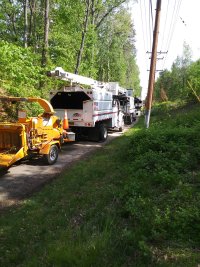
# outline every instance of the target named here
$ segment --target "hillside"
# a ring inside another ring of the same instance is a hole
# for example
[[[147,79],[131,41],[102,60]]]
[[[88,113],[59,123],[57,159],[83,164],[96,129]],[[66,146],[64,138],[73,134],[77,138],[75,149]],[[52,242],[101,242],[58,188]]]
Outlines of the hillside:
[[[200,179],[199,161],[200,155],[200,113],[199,104],[192,104],[182,107],[166,104],[153,109],[151,126],[147,131],[144,127],[143,117],[138,124],[124,135],[103,148],[94,155],[71,168],[28,200],[25,200],[22,206],[3,213],[1,220],[2,237],[1,260],[1,266],[129,266],[196,266],[200,261],[199,247],[200,241],[199,235],[200,225],[200,195],[199,191]]]

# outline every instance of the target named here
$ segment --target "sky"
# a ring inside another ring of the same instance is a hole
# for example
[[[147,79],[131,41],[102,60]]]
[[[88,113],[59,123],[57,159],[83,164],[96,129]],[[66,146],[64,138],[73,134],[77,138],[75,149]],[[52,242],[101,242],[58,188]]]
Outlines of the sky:
[[[177,56],[181,56],[183,51],[183,43],[186,42],[190,47],[192,51],[192,60],[196,60],[200,58],[200,29],[199,31],[200,23],[200,0],[162,0],[160,18],[160,26],[158,38],[158,47],[157,51],[167,52],[167,54],[162,54],[158,55],[159,59],[158,58],[156,68],[157,70],[170,69]],[[152,13],[151,11],[150,0],[139,0],[131,6],[131,10],[134,26],[136,33],[136,38],[137,62],[140,72],[140,78],[142,89],[142,99],[144,99],[147,92],[149,76],[150,54],[145,52],[150,52],[153,39],[152,34],[151,35],[154,24],[152,27],[152,20],[154,23],[156,4],[156,0],[152,0]],[[156,79],[159,75],[159,72],[156,72]]]

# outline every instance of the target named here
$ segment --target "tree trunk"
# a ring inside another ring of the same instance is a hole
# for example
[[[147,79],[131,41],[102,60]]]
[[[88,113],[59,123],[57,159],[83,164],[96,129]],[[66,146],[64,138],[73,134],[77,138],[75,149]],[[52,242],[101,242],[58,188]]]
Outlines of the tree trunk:
[[[35,53],[36,51],[39,46],[37,40],[38,42],[37,37],[37,29],[36,31],[37,23],[37,14],[36,14],[38,6],[38,2],[36,0],[32,0],[33,2],[33,18],[32,33],[32,41],[34,45],[34,49]]]
[[[32,39],[33,33],[32,34],[33,24],[33,9],[32,2],[33,1],[29,0],[29,7],[30,11],[29,24],[29,45],[33,44],[32,43]]]
[[[14,35],[14,40],[17,41],[18,41],[18,37],[16,27],[16,15],[13,10],[10,14],[6,14],[8,15],[11,22],[12,27]],[[12,7],[13,5],[13,1],[11,0],[9,0],[9,2],[11,5]]]
[[[85,39],[87,31],[88,21],[89,16],[90,4],[90,0],[86,0],[86,9],[84,22],[83,26],[82,37],[80,48],[78,54],[76,66],[75,70],[75,74],[78,74],[78,71],[81,63],[82,55],[83,52]]]
[[[95,14],[95,0],[91,0],[91,23],[93,28],[93,32],[95,29],[95,16],[94,18]],[[89,72],[89,76],[91,76],[92,75],[91,70],[93,68],[94,64],[95,48],[94,50],[94,40],[92,43],[91,59],[91,67]]]
[[[36,19],[37,15],[36,12],[37,8],[37,4],[39,4],[35,1],[37,0],[29,0],[30,15],[29,18],[29,45],[33,46],[35,53],[36,51],[39,46],[37,42],[36,26],[37,18]]]
[[[27,14],[28,4],[28,0],[24,0],[24,47],[27,48],[28,44],[27,45],[28,41],[28,18]]]
[[[45,67],[47,63],[47,53],[48,47],[49,31],[49,0],[45,0],[45,8],[44,25],[44,37],[42,53],[42,59],[41,63],[42,67]]]
[[[29,0],[29,7],[30,11],[29,22],[29,45],[32,45],[33,47],[33,44],[35,49],[35,43],[34,36],[35,36],[34,32],[35,26],[36,28],[34,17],[35,19],[36,5],[35,0]]]

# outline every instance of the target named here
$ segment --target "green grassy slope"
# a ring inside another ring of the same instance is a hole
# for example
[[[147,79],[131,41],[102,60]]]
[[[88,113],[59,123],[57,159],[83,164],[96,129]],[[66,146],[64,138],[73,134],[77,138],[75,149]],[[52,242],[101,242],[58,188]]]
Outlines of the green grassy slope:
[[[79,163],[25,202],[21,207],[3,213],[1,219],[1,234],[2,238],[1,255],[1,266],[71,266],[96,266],[196,266],[200,261],[199,247],[200,243],[200,195],[199,191],[200,181],[199,159],[200,155],[200,107],[196,105],[174,110],[166,108],[152,112],[151,126],[148,130],[143,127],[144,123],[142,117],[138,124],[124,135],[103,148],[90,158]]]

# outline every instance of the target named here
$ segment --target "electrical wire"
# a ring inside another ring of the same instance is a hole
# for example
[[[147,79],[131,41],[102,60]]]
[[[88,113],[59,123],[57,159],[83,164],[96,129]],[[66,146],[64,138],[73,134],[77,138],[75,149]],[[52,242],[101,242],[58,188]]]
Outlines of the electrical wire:
[[[171,46],[169,45],[171,42],[173,34],[175,27],[176,22],[177,20],[177,16],[179,12],[180,6],[182,0],[179,0],[179,2],[177,2],[177,6],[175,7],[174,8],[173,14],[174,18],[172,18],[170,28],[170,32],[169,37],[167,43],[167,47]]]
[[[177,6],[176,7],[176,2],[175,2],[172,18],[170,26],[170,29],[166,45],[166,51],[170,52],[169,51],[172,40],[176,24],[180,9],[180,8],[182,1],[183,0],[179,0],[179,2],[177,2]],[[165,60],[164,60],[162,69],[164,69],[164,68],[168,54],[166,54]]]
[[[142,26],[143,40],[145,55],[146,64],[148,67],[148,61],[147,60],[146,53],[148,49],[148,45],[147,47],[146,43],[145,39],[146,40],[145,36],[144,23],[143,17],[142,8],[141,0],[139,1],[140,5],[140,10],[141,18]]]
[[[147,16],[147,12],[146,9],[147,9],[145,4],[145,0],[143,0],[144,4],[144,9],[145,23],[146,34],[147,40],[147,45],[148,43],[149,45],[149,49],[146,49],[148,50],[146,51],[150,50],[151,52],[151,47],[150,36],[150,32],[148,30]],[[147,46],[147,48],[148,48],[148,44]]]
[[[149,10],[151,18],[150,21],[151,19],[151,24],[150,22],[151,26],[151,30],[152,38],[153,39],[154,24],[153,12],[152,5],[152,0],[150,0],[150,8],[149,6],[150,12]]]
[[[152,28],[153,28],[154,24],[153,23],[153,13],[152,4],[152,0],[150,0],[150,4],[151,14]]]
[[[167,18],[169,5],[169,0],[168,0],[167,7],[167,9],[165,19],[163,32],[163,36],[161,46],[161,51],[163,51],[163,46],[165,35],[166,26],[167,22]]]
[[[152,8],[151,4],[152,6],[152,1],[149,1],[149,28],[150,42],[151,46],[150,44],[150,51],[152,51],[152,45],[153,33],[152,35],[153,31],[153,19],[152,21],[153,18],[152,13],[152,9],[150,8]]]

